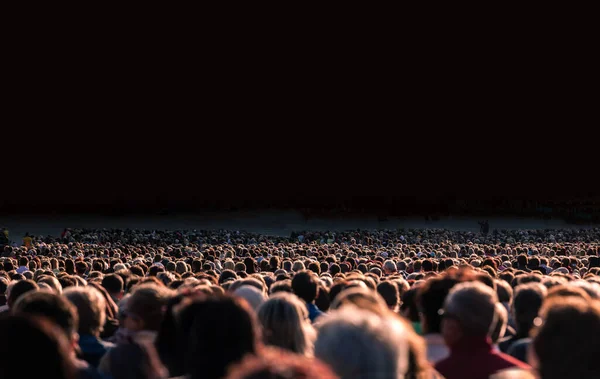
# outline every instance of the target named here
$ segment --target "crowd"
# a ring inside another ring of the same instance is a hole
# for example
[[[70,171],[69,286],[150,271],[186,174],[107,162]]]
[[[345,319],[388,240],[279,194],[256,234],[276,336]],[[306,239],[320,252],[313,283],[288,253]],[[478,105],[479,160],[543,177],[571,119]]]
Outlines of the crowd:
[[[70,378],[346,378],[600,378],[600,283],[600,229],[530,230],[494,230],[478,233],[437,229],[328,232],[297,232],[288,237],[273,237],[237,231],[186,231],[66,229],[59,237],[26,236],[21,244],[5,244],[0,261],[0,378],[35,377]]]

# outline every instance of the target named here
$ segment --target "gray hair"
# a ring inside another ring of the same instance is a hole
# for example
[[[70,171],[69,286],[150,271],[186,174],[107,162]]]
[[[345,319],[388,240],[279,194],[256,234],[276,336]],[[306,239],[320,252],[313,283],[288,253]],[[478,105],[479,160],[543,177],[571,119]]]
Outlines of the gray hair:
[[[370,312],[348,306],[323,317],[323,321],[318,326],[318,335],[315,345],[315,356],[330,366],[341,379],[403,378],[408,368],[408,358],[409,352],[407,334],[408,333],[400,320],[390,317],[380,317]]]
[[[496,315],[496,304],[498,300],[496,293],[493,289],[480,282],[468,282],[456,285],[451,290],[445,301],[444,312],[447,316],[451,316],[459,321],[465,334],[472,335],[490,335],[495,327]]]
[[[396,273],[397,272],[397,268],[395,262],[391,260],[386,260],[383,265],[384,270],[386,270],[391,271]]]

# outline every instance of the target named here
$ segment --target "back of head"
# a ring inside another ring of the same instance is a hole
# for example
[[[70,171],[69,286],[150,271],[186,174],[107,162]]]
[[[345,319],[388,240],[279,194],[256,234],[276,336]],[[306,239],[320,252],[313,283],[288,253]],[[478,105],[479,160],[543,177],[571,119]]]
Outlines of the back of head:
[[[318,295],[318,279],[315,274],[311,271],[300,271],[293,276],[292,283],[292,288],[295,294],[301,299],[308,303],[312,303]]]
[[[196,300],[181,310],[178,320],[178,346],[183,362],[184,371],[193,379],[205,378],[210,379],[223,377],[228,366],[232,363],[240,361],[244,355],[255,352],[257,344],[257,331],[252,312],[246,305],[231,297],[216,297],[212,296],[202,300]]]
[[[172,292],[164,286],[152,284],[143,284],[135,287],[132,294],[128,300],[125,311],[128,316],[134,318],[140,322],[139,327],[140,329],[152,331],[158,331],[164,316],[164,309],[170,298]]]
[[[34,319],[29,317],[4,315],[0,319],[0,341],[4,341],[0,345],[0,378],[10,379],[27,377],[39,378],[76,379],[76,372],[69,355],[68,342],[63,334],[54,330],[52,325],[42,319]]]
[[[346,307],[331,313],[318,327],[319,332],[315,346],[315,356],[329,365],[341,379],[356,379],[380,377],[385,378],[402,378],[408,368],[408,346],[405,327],[399,320],[391,317],[380,317],[370,312]]]
[[[494,290],[480,282],[469,282],[458,284],[451,289],[445,301],[444,310],[444,316],[457,321],[460,325],[463,336],[486,336],[491,334],[492,329],[495,325],[495,319],[497,296]]]
[[[39,290],[39,286],[31,280],[21,280],[11,285],[9,289],[9,295],[7,301],[10,308],[17,302],[20,297],[26,293],[31,291],[35,291]]]
[[[64,295],[77,309],[79,321],[78,333],[82,335],[91,335],[98,336],[104,325],[106,318],[106,307],[105,300],[101,294],[93,287],[69,287],[64,291]]]
[[[534,353],[534,363],[537,362],[538,371],[543,379],[566,378],[600,378],[600,361],[597,356],[600,349],[600,339],[596,338],[600,333],[600,302],[594,300],[590,301],[575,297],[556,297],[544,303],[540,313],[540,319],[535,321],[539,328],[533,332],[534,338],[532,345]]]
[[[102,286],[111,294],[118,294],[124,290],[124,282],[120,275],[114,274],[109,274],[104,277],[102,281]]]
[[[417,291],[417,306],[424,318],[424,323],[423,327],[425,333],[441,333],[441,316],[439,311],[443,308],[445,299],[452,288],[459,282],[456,278],[447,275],[443,277],[432,278],[426,281]]]
[[[395,310],[398,306],[399,302],[399,294],[398,287],[393,283],[389,281],[382,281],[377,287],[377,291],[382,297],[385,301],[388,306],[391,310]]]
[[[275,346],[296,353],[303,355],[309,355],[312,351],[312,327],[308,321],[308,312],[304,303],[291,293],[282,292],[272,296],[258,308],[257,316],[262,328],[263,342],[267,345]]]
[[[515,288],[515,292],[512,309],[514,315],[517,331],[522,338],[527,337],[530,330],[533,326],[534,319],[536,318],[541,307],[547,292],[546,287],[539,283],[530,283],[520,285]]]
[[[47,318],[61,328],[69,340],[78,331],[78,316],[76,307],[62,296],[56,294],[43,291],[28,292],[20,298],[14,306],[13,313]]]

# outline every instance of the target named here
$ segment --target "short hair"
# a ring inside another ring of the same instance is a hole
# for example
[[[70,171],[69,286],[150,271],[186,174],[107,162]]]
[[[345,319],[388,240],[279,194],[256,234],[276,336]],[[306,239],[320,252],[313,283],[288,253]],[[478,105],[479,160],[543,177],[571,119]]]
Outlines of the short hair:
[[[155,331],[159,330],[164,314],[164,309],[172,293],[167,287],[150,284],[143,284],[136,286],[126,304],[125,310],[128,316],[135,317],[143,321],[145,330],[151,330]]]
[[[391,260],[386,260],[383,265],[385,271],[386,270],[391,271],[395,273],[397,272],[397,268],[395,263]]]
[[[284,292],[293,293],[293,291],[290,279],[284,279],[286,280],[277,281],[272,284],[269,290],[270,295],[277,293],[278,292]]]
[[[512,310],[517,331],[522,338],[527,337],[531,328],[533,327],[534,320],[537,316],[546,295],[547,291],[546,287],[539,283],[530,283],[526,284],[523,284],[516,287],[512,305]]]
[[[504,303],[511,303],[513,295],[513,290],[511,286],[505,281],[500,279],[496,279],[495,281],[496,285],[496,291],[498,298],[499,302]]]
[[[13,311],[17,314],[25,314],[35,316],[45,317],[49,319],[62,329],[67,337],[71,339],[74,334],[77,333],[79,320],[77,310],[73,304],[69,302],[66,298],[57,294],[43,291],[28,292],[20,298],[14,306]]]
[[[545,302],[540,312],[540,318],[536,323],[539,327],[533,333],[534,337],[532,345],[539,362],[538,371],[541,377],[550,379],[561,378],[600,378],[600,362],[597,356],[600,349],[600,339],[596,338],[600,333],[600,302],[594,300],[590,301],[574,297],[558,297]]]
[[[102,285],[110,294],[121,293],[124,289],[124,282],[120,275],[114,274],[109,274],[104,277],[102,281]]]
[[[346,307],[331,313],[318,327],[319,332],[315,345],[315,356],[330,366],[341,379],[358,379],[378,377],[393,378],[403,377],[408,369],[408,345],[407,330],[400,320],[390,317],[380,317],[368,311]]]
[[[425,320],[427,327],[427,332],[432,333],[441,333],[441,316],[439,311],[443,308],[446,298],[453,287],[460,282],[458,278],[448,275],[443,275],[445,276],[432,278],[426,281],[423,285],[418,288],[416,301],[417,307]]]
[[[498,300],[495,291],[481,282],[476,281],[457,284],[451,289],[445,301],[444,310],[444,316],[456,319],[461,325],[464,334],[473,336],[485,335],[489,335],[495,325],[495,304]]]
[[[382,297],[390,309],[395,310],[399,303],[399,293],[398,289],[396,285],[388,281],[382,281],[377,287],[377,291]]]
[[[178,320],[177,345],[184,370],[191,379],[208,378],[222,378],[226,373],[226,369],[233,363],[239,362],[247,354],[253,354],[257,351],[258,331],[253,313],[243,302],[228,296],[210,296],[204,299],[199,299],[184,307],[179,314]],[[223,341],[228,341],[223,349],[215,349],[216,345],[224,343]]]
[[[78,333],[82,335],[92,335],[97,336],[102,331],[106,318],[106,301],[100,292],[96,288],[89,286],[84,287],[70,287],[64,290],[64,296],[77,308],[79,319]]]
[[[20,297],[26,293],[31,291],[35,291],[39,290],[39,286],[31,280],[21,280],[10,285],[8,290],[9,296],[8,294],[7,302],[10,309],[17,302]]]
[[[301,299],[308,303],[312,303],[316,298],[318,294],[318,280],[316,276],[313,272],[309,271],[300,271],[293,276],[292,283],[292,288],[295,294]]]

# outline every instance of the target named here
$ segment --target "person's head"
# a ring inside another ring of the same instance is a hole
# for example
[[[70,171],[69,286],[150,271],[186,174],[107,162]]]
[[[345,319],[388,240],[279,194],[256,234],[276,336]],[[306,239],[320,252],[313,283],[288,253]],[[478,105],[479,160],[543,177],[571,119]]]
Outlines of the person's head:
[[[541,307],[547,292],[546,287],[539,283],[530,283],[526,284],[523,284],[516,287],[512,307],[512,311],[518,335],[524,338],[528,336],[530,330],[533,326],[534,319],[536,318]]]
[[[78,332],[81,335],[88,335],[99,336],[103,328],[106,318],[106,303],[104,298],[100,292],[90,285],[85,287],[70,287],[66,289],[63,294],[77,309],[79,321]]]
[[[458,279],[447,274],[446,276],[433,278],[429,279],[418,289],[416,303],[419,310],[420,320],[422,324],[423,333],[441,333],[441,320],[440,310],[443,309],[445,299],[452,288],[459,283]]]
[[[534,338],[529,352],[532,365],[544,379],[573,378],[600,378],[600,361],[597,356],[600,349],[600,339],[595,337],[600,335],[600,302],[595,300],[587,301],[581,298],[571,297],[556,297],[545,302],[536,321],[537,328],[533,331]]]
[[[441,331],[446,343],[450,348],[466,338],[474,337],[483,339],[491,335],[495,324],[495,320],[497,296],[493,289],[480,282],[479,281],[456,284],[450,291],[444,303],[443,317]]]
[[[278,349],[266,349],[259,355],[249,355],[238,364],[234,365],[225,379],[280,379],[303,378],[337,379],[337,376],[332,372],[330,368],[319,361],[294,354]]]
[[[153,331],[158,331],[164,316],[164,311],[167,304],[172,293],[169,289],[163,286],[152,284],[142,284],[135,287],[131,295],[127,300],[124,312],[124,327],[132,331],[136,332],[144,330]]]
[[[269,289],[269,293],[272,295],[278,292],[284,292],[293,293],[293,290],[291,284],[291,280],[289,279],[283,279],[285,280],[280,280],[273,283]]]
[[[385,301],[389,309],[393,311],[397,310],[400,298],[398,288],[395,284],[389,281],[382,281],[377,287],[377,291]]]
[[[301,299],[307,303],[312,303],[316,298],[318,294],[318,279],[315,274],[311,271],[300,271],[295,274],[292,280],[292,288],[295,294]]]
[[[330,366],[341,379],[352,379],[373,378],[376,372],[383,378],[402,378],[408,370],[408,345],[405,326],[398,319],[391,317],[380,317],[370,312],[349,307],[344,308],[333,312],[318,325],[318,335],[315,345],[315,356]]]
[[[31,291],[38,291],[39,287],[36,283],[31,280],[22,280],[11,284],[8,289],[7,304],[9,308],[12,308],[19,298],[25,294]]]
[[[389,309],[383,298],[375,291],[369,289],[364,286],[348,287],[339,293],[331,304],[331,309],[339,309],[346,306],[352,306],[358,309],[361,309],[369,311],[378,315],[384,315],[388,313]]]
[[[62,287],[60,283],[56,277],[48,275],[43,275],[41,276],[40,276],[37,282],[39,286],[40,285],[44,284],[48,286],[54,293],[58,294],[62,294]]]
[[[20,378],[24,377],[39,378],[75,379],[77,374],[69,350],[69,343],[63,333],[56,329],[54,325],[42,318],[33,318],[21,315],[9,315],[0,318],[0,341],[4,341],[0,345],[0,378]]]
[[[77,341],[78,324],[79,322],[77,310],[73,304],[68,301],[65,297],[57,294],[44,291],[30,292],[22,296],[15,304],[13,310],[14,314],[27,315],[33,317],[44,317],[48,319],[58,326],[63,332],[74,348]]]
[[[114,299],[118,301],[123,297],[124,293],[124,282],[123,278],[119,275],[115,274],[110,274],[105,276],[102,280],[102,285],[110,295]]]
[[[282,292],[272,296],[258,308],[257,315],[258,320],[262,327],[262,335],[264,344],[274,346],[303,355],[311,355],[314,339],[314,331],[308,318],[308,312],[304,303],[294,295],[290,293]]]
[[[387,275],[389,275],[397,273],[397,268],[395,262],[391,260],[388,260],[384,262],[383,267],[384,273]]]
[[[199,299],[184,307],[177,316],[178,323],[177,344],[185,373],[192,379],[211,379],[222,378],[231,364],[239,362],[247,354],[254,354],[257,350],[259,338],[256,322],[250,309],[243,303],[233,297],[219,296],[211,296],[204,299]]]

